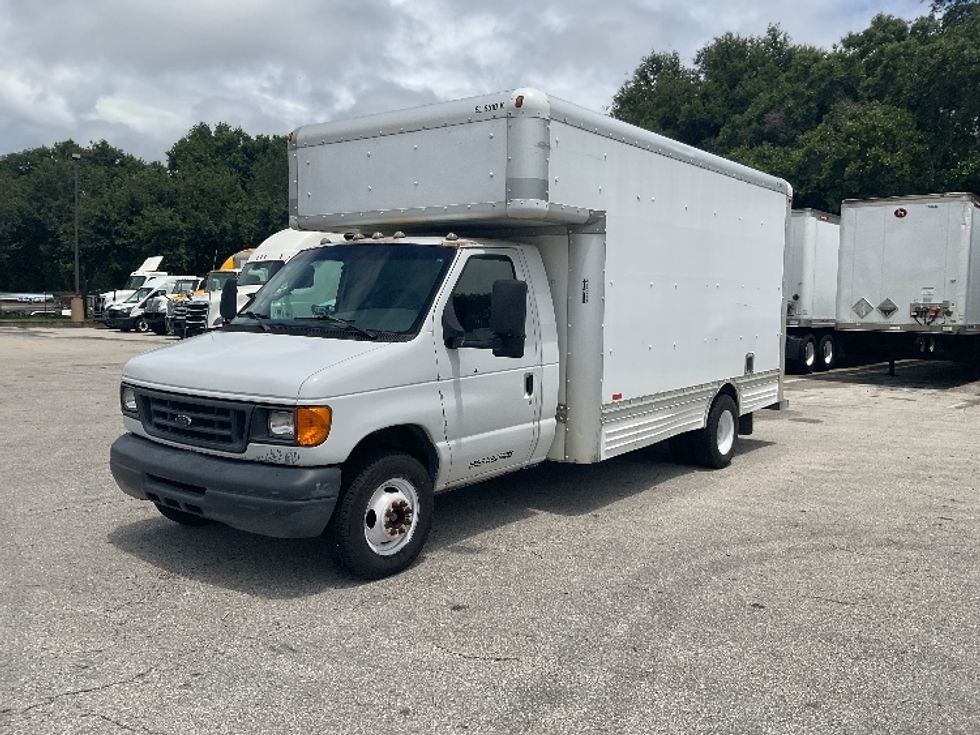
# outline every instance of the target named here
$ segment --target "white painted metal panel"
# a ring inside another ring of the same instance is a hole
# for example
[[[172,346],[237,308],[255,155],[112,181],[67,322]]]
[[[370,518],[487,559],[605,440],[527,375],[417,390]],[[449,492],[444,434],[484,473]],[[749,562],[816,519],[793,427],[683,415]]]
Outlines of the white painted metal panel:
[[[297,214],[301,218],[321,216],[338,220],[341,214],[398,210],[423,210],[456,205],[504,203],[507,166],[507,120],[495,119],[433,129],[305,147],[298,150]]]
[[[975,200],[970,195],[949,194],[843,202],[837,320],[843,327],[878,330],[912,330],[957,331],[971,322],[968,310],[973,298],[969,291]],[[950,313],[927,325],[911,317],[912,304],[939,304],[948,303]]]
[[[816,323],[831,323],[835,320],[838,273],[839,241],[839,219],[830,214],[811,209],[793,210],[790,235],[786,248],[785,293],[790,319],[805,324]]]
[[[603,329],[602,401],[607,403],[615,393],[626,400],[744,375],[746,354],[755,353],[755,372],[775,371],[780,365],[782,268],[786,234],[787,199],[783,194],[674,159],[657,155],[559,123],[552,122],[552,194],[565,203],[583,207],[588,201],[606,212],[605,311]]]

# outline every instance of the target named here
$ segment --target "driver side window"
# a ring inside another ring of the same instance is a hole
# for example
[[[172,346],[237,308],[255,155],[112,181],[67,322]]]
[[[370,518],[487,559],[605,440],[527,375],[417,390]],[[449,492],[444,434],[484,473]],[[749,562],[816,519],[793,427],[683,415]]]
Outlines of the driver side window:
[[[489,348],[491,344],[492,334],[490,327],[490,307],[493,285],[495,281],[515,278],[515,270],[512,262],[508,257],[500,255],[480,255],[469,258],[450,296],[456,316],[464,330],[464,345],[472,347],[479,346]]]

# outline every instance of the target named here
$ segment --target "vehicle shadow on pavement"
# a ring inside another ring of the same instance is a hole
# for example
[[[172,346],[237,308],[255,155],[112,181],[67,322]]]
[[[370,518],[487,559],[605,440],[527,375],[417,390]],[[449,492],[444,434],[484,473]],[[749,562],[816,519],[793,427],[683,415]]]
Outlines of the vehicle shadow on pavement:
[[[683,475],[711,471],[699,467],[674,462],[666,442],[593,465],[576,465],[547,463],[532,469],[436,495],[434,523],[428,546],[431,551],[444,548],[462,553],[473,553],[465,543],[467,539],[541,513],[570,517],[590,515],[618,501],[645,493],[642,504],[648,509],[664,504],[690,490],[663,486],[670,480]],[[769,441],[740,437],[733,468],[737,467],[739,456],[773,445]]]
[[[346,576],[331,560],[322,539],[278,539],[259,536],[216,524],[195,528],[181,526],[157,515],[117,527],[108,534],[108,542],[118,549],[166,572],[201,583],[270,599],[289,599],[309,596],[330,588],[354,587],[361,583]],[[156,513],[149,504],[145,504],[149,512]]]
[[[843,383],[876,386],[886,388],[943,390],[961,387],[980,380],[980,373],[974,365],[948,361],[908,360],[897,362],[895,376],[889,376],[888,363],[875,363],[851,370],[833,371],[808,375],[804,379],[826,383]]]
[[[658,445],[594,465],[549,464],[436,495],[433,529],[425,550],[429,552],[441,549],[467,554],[467,539],[542,513],[573,517],[591,514],[622,499],[645,493],[644,506],[658,506],[689,490],[663,488],[664,483],[683,474],[709,471],[673,462],[666,445]],[[268,599],[290,599],[314,595],[326,589],[359,587],[364,582],[350,578],[332,562],[322,539],[285,540],[257,536],[216,524],[198,528],[184,527],[156,515],[112,529],[106,540],[116,548],[172,575]],[[744,455],[773,443],[744,437],[739,440],[738,454]]]

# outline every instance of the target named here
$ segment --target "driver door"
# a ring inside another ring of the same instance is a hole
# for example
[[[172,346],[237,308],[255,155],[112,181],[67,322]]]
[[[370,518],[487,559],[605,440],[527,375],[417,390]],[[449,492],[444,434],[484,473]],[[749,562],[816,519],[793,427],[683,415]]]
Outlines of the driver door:
[[[540,410],[541,352],[538,329],[530,303],[525,328],[526,339],[523,358],[494,357],[490,329],[490,296],[495,280],[516,278],[527,281],[528,275],[519,249],[495,249],[465,249],[447,279],[448,288],[441,294],[435,315],[435,342],[439,387],[445,410],[447,436],[451,453],[451,465],[446,482],[456,483],[506,471],[525,465],[538,440]],[[443,312],[450,301],[465,332],[463,347],[447,348],[441,322]]]

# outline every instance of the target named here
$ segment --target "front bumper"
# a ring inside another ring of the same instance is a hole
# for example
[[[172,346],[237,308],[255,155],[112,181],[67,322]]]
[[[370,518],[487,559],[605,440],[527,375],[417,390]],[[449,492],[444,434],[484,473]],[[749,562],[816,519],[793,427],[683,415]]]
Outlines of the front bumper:
[[[112,312],[105,312],[104,321],[107,327],[119,329],[133,328],[136,319],[128,314],[123,314]]]
[[[110,453],[110,470],[119,487],[129,495],[205,517],[238,529],[262,535],[283,538],[302,538],[320,536],[330,519],[340,491],[341,472],[339,467],[291,467],[220,458],[164,445],[126,433],[113,443]]]

